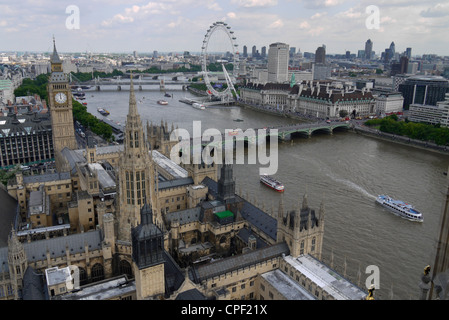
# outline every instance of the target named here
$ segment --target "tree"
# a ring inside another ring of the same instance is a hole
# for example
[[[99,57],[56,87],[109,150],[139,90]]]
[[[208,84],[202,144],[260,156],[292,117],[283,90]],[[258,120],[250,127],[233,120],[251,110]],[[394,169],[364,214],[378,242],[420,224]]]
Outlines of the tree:
[[[342,118],[344,118],[348,116],[348,111],[346,110],[340,110],[339,112],[339,116]]]

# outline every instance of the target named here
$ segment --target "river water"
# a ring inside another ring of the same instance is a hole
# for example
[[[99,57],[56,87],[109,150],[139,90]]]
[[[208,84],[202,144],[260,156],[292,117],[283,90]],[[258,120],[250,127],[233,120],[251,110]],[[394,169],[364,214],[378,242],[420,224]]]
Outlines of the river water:
[[[448,169],[449,160],[448,156],[359,135],[351,132],[337,132],[332,135],[318,134],[308,138],[296,137],[292,142],[278,143],[279,168],[275,176],[285,185],[284,200],[284,209],[295,209],[302,201],[303,194],[307,193],[309,206],[318,210],[321,202],[324,202],[326,215],[323,251],[323,261],[366,290],[366,279],[370,280],[373,274],[369,266],[376,266],[379,271],[379,289],[375,291],[376,298],[383,299],[405,300],[418,298],[420,277],[426,264],[433,265],[435,244],[438,235],[440,218],[447,187],[447,177],[442,174]],[[274,116],[238,107],[219,107],[200,111],[178,101],[184,97],[194,97],[188,91],[171,91],[168,85],[168,92],[173,94],[173,98],[168,98],[158,91],[136,91],[139,113],[144,124],[148,121],[158,124],[162,121],[191,131],[194,121],[201,121],[202,129],[215,128],[220,130],[236,128],[246,129],[297,123],[297,120]],[[241,190],[244,196],[269,212],[273,209],[276,215],[281,195],[261,185],[259,181],[259,165],[245,164],[233,166],[237,192]],[[102,119],[96,108],[103,107],[110,111],[109,119],[124,125],[128,111],[129,91],[86,91],[87,111]],[[377,194],[385,194],[411,203],[424,214],[424,223],[412,222],[393,215],[374,202]],[[155,102],[163,98],[170,103],[164,107]],[[245,120],[242,122],[233,122],[237,118]]]

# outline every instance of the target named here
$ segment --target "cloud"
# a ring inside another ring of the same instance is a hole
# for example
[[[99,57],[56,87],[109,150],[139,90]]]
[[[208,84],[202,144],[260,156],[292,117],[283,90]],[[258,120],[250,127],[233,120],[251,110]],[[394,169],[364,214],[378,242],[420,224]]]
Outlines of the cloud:
[[[138,19],[146,18],[150,15],[157,15],[168,12],[174,7],[170,4],[158,2],[154,2],[150,1],[145,5],[140,6],[136,5],[130,6],[132,7],[125,8],[123,13],[116,14],[110,19],[102,21],[101,26],[110,26],[118,24],[131,23]]]
[[[327,15],[327,12],[322,12],[324,13],[317,13],[313,15],[310,19],[312,19],[312,20],[321,18],[326,15]]]
[[[434,7],[421,11],[420,16],[428,18],[440,17],[444,17],[449,15],[449,3],[445,3],[443,4],[439,3],[434,6]]]
[[[271,23],[268,27],[268,28],[273,29],[275,29],[283,27],[284,25],[283,21],[280,19],[277,20]]]
[[[341,4],[345,2],[347,0],[303,0],[305,8],[312,9],[326,8],[330,7],[334,7]]]
[[[231,0],[231,3],[234,4],[238,5],[240,7],[250,8],[257,7],[270,7],[275,6],[279,3],[278,2],[277,0]]]

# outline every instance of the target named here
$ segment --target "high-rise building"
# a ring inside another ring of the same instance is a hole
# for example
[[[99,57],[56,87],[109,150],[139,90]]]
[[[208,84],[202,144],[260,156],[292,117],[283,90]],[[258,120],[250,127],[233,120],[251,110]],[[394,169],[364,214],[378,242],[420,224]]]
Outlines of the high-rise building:
[[[410,48],[406,48],[406,52],[405,54],[410,61],[411,57],[412,48],[408,47]]]
[[[382,54],[384,62],[386,63],[390,62],[393,59],[394,55],[394,50],[393,52],[391,48],[386,48],[384,53]]]
[[[395,44],[393,41],[390,45],[389,50],[390,48],[391,52],[392,58],[394,58],[396,52],[395,49]]]
[[[288,76],[289,47],[289,44],[281,43],[277,42],[270,45],[268,55],[268,82],[282,83],[289,81]]]
[[[47,87],[49,104],[49,108],[51,116],[54,152],[61,152],[66,146],[70,149],[77,149],[77,143],[75,135],[72,107],[72,97],[71,90],[67,76],[64,74],[62,66],[63,61],[60,58],[56,49],[54,38],[53,40],[54,44],[53,53],[50,59],[51,67],[51,75],[49,79]]]
[[[290,47],[289,52],[289,53],[291,57],[295,55],[296,51],[296,48],[294,47]]]
[[[401,56],[400,61],[397,63],[393,63],[391,67],[391,75],[393,76],[399,74],[404,74],[408,72],[408,58],[405,56]]]
[[[252,48],[252,57],[256,57],[256,53],[257,51],[256,48],[255,44]]]
[[[326,52],[324,44],[323,46],[317,48],[316,52],[315,53],[315,63],[320,63],[325,64],[325,58]]]
[[[266,50],[266,46],[263,46],[261,49],[261,57],[264,58],[265,58],[267,54]]]
[[[245,59],[248,55],[247,47],[245,44],[243,47],[243,56]]]
[[[372,54],[373,42],[369,39],[368,39],[365,44],[365,59],[367,60],[371,60],[372,58]]]

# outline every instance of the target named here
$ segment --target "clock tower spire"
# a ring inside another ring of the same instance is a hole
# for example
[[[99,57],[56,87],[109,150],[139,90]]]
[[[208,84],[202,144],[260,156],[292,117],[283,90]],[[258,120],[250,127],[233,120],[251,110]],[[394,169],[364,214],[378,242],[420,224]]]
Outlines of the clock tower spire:
[[[74,128],[72,109],[72,100],[71,89],[66,74],[63,73],[62,62],[56,49],[55,39],[53,37],[53,52],[50,58],[51,68],[51,74],[49,79],[47,88],[49,104],[49,108],[51,116],[54,148],[55,157],[57,160],[56,154],[66,147],[72,149],[76,149],[77,145]]]

